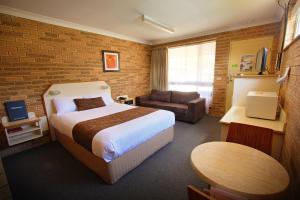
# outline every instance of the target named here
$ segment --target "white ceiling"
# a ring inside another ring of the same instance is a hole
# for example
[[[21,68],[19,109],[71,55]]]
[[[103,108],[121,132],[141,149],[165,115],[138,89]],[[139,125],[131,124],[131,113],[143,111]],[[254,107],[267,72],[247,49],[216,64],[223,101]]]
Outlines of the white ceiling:
[[[0,12],[11,14],[61,25],[65,22],[65,25],[74,28],[84,29],[103,34],[150,44],[155,44],[206,34],[218,32],[274,22],[280,20],[282,14],[281,10],[277,5],[277,0],[0,0],[1,7]],[[141,22],[141,14],[144,14],[175,29],[175,34],[170,34],[162,31]]]

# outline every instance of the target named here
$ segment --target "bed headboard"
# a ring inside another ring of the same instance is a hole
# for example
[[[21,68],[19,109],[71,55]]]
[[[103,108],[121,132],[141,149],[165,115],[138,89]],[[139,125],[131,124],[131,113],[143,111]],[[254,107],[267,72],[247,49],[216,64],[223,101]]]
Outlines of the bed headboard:
[[[55,113],[56,111],[52,102],[52,98],[53,99],[57,97],[80,96],[85,96],[98,94],[102,92],[108,92],[111,96],[111,90],[109,86],[106,82],[102,81],[96,81],[92,82],[87,82],[71,83],[55,84],[51,85],[48,89],[43,95],[44,104],[46,113],[48,120],[49,121],[51,114]],[[51,124],[49,123],[50,130],[52,135],[52,138],[54,138],[53,132],[51,129]]]

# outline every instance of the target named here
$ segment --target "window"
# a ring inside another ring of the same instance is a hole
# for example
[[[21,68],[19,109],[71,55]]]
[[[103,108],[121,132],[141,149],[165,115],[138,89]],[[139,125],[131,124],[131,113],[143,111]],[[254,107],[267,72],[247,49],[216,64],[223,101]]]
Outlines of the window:
[[[201,43],[201,44],[178,47],[168,49],[168,90],[185,91],[197,91],[202,97],[206,98],[207,108],[210,105],[213,89],[214,71],[215,59],[216,43],[214,40],[213,42]]]

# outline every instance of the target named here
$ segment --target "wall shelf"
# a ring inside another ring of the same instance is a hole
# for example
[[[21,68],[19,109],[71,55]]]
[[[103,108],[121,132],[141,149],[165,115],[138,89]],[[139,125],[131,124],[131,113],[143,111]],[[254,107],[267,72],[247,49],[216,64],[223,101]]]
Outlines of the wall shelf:
[[[245,74],[241,75],[235,75],[231,77],[236,78],[265,78],[272,77],[276,77],[279,75],[277,74],[266,74],[262,75],[252,74]]]

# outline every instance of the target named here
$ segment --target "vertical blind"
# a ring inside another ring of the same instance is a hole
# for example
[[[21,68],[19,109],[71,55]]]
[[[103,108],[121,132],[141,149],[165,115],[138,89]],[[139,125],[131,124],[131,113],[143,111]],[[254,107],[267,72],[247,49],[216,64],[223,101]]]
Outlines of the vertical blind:
[[[170,48],[168,50],[168,90],[185,91],[197,91],[202,98],[206,98],[207,110],[211,103],[213,87],[214,73],[216,42],[212,40],[212,42],[203,43],[195,45],[184,46],[180,47]]]

